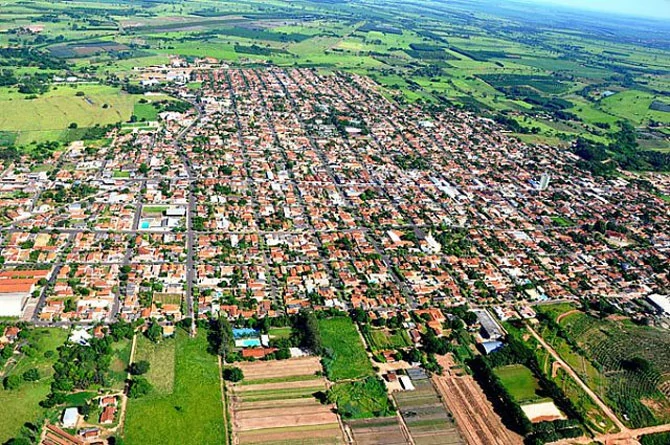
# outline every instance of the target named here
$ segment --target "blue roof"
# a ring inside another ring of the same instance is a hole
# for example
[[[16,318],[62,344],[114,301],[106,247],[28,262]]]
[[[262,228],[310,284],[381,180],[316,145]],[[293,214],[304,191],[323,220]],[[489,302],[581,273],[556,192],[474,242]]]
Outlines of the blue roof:
[[[231,330],[235,339],[236,339],[248,337],[257,337],[259,336],[259,332],[257,330],[249,328],[235,328]]]
[[[487,341],[489,342],[485,342],[481,343],[482,348],[483,347],[486,354],[489,354],[502,347],[503,343],[499,341]]]

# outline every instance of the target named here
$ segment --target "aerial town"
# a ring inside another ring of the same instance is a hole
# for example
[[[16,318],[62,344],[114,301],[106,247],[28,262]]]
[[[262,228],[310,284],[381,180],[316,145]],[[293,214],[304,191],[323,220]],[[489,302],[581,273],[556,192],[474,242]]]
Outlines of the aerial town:
[[[18,320],[8,324],[2,342],[7,349],[20,339],[19,326],[67,329],[71,343],[87,346],[113,332],[120,322],[148,332],[160,328],[160,338],[173,337],[177,326],[184,325],[192,337],[211,321],[225,319],[234,325],[235,353],[247,378],[278,357],[286,345],[272,335],[275,326],[306,313],[350,314],[370,356],[363,352],[366,370],[357,379],[377,374],[393,398],[369,415],[346,411],[350,377],[325,360],[329,402],[337,405],[338,418],[327,404],[319,413],[329,427],[319,430],[324,443],[373,443],[363,436],[384,430],[390,443],[511,444],[522,440],[500,423],[472,432],[483,420],[473,416],[497,416],[488,405],[460,407],[467,400],[487,400],[466,369],[465,363],[477,373],[517,366],[540,382],[574,378],[573,394],[516,400],[531,423],[573,422],[551,437],[634,438],[670,418],[668,397],[647,406],[656,420],[637,419],[611,395],[593,394],[593,407],[574,406],[570,400],[591,396],[591,383],[558,346],[547,347],[548,377],[530,365],[499,362],[507,343],[542,346],[562,319],[600,314],[609,323],[625,322],[648,329],[668,328],[669,320],[670,204],[661,197],[670,195],[670,178],[622,171],[612,179],[592,175],[573,151],[542,145],[528,146],[493,121],[462,110],[417,104],[400,107],[369,78],[350,73],[281,68],[233,69],[209,59],[192,64],[175,57],[171,65],[137,69],[142,86],[165,85],[162,90],[185,107],[160,112],[156,120],[109,127],[102,144],[75,141],[38,159],[29,156],[5,164],[1,176],[0,316]],[[136,419],[133,383],[90,397],[99,418],[84,422],[82,410],[59,402],[60,412],[41,433],[41,443],[93,443],[113,437],[124,422],[130,444]],[[411,391],[428,393],[456,419],[441,432],[424,433],[405,395]],[[235,443],[264,443],[251,432],[263,431],[244,415],[242,386],[230,386],[225,435]],[[321,375],[321,366],[307,348],[290,347],[288,354],[308,369],[305,374],[282,374],[297,382]],[[382,418],[397,411],[398,425],[356,424],[358,418]],[[450,400],[465,380],[472,395]],[[492,356],[479,371],[474,356]],[[541,435],[530,427],[520,435]],[[321,326],[324,343],[328,343],[327,327]],[[667,383],[654,396],[670,392]],[[472,342],[455,335],[466,331]],[[435,387],[426,382],[437,372]]]
[[[578,168],[576,155],[546,147],[529,148],[504,133],[491,121],[451,110],[435,114],[417,107],[399,108],[379,94],[370,80],[349,74],[321,75],[311,70],[187,70],[203,87],[197,92],[171,87],[194,107],[184,113],[163,112],[158,125],[108,133],[109,146],[95,149],[76,142],[40,163],[29,161],[6,165],[0,180],[3,212],[1,294],[3,315],[41,323],[133,321],[143,317],[175,322],[184,317],[204,318],[214,314],[259,318],[296,313],[304,308],[360,308],[387,317],[419,307],[469,305],[493,307],[507,318],[515,316],[533,317],[533,304],[592,296],[612,297],[625,311],[634,311],[638,301],[668,291],[667,277],[653,266],[667,262],[670,237],[669,205],[651,192],[634,174],[603,181]],[[655,186],[667,192],[670,182],[660,175]],[[659,297],[649,303],[665,305]]]

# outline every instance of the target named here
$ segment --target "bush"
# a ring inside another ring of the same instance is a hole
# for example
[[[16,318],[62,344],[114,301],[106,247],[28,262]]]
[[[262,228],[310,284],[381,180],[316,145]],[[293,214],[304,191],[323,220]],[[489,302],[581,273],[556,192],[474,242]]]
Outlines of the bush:
[[[140,375],[145,374],[149,371],[150,367],[150,363],[146,360],[142,360],[132,364],[130,368],[130,373],[134,375]]]
[[[24,372],[22,376],[25,381],[30,381],[28,382],[36,381],[40,379],[39,371],[36,368],[32,368]]]
[[[228,367],[223,370],[223,376],[225,380],[233,382],[238,382],[244,379],[243,371],[240,368],[236,367]]]
[[[23,377],[16,375],[10,375],[3,380],[3,385],[6,390],[14,390],[18,389],[23,381]]]

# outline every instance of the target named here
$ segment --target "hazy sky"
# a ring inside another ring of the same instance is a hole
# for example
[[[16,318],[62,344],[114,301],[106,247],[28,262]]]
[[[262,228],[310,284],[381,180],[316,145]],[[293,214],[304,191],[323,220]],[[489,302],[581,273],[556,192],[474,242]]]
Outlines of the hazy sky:
[[[584,9],[599,10],[622,14],[644,16],[655,18],[670,18],[670,0],[533,0],[539,2],[547,2],[572,7]]]

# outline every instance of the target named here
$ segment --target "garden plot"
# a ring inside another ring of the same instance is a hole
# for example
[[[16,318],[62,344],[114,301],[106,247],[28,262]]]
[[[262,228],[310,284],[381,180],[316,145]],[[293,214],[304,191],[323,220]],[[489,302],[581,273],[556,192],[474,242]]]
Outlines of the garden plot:
[[[237,443],[244,444],[336,444],[343,443],[343,437],[333,405],[322,405],[315,395],[327,391],[327,381],[316,373],[321,371],[319,359],[314,357],[307,357],[280,361],[248,362],[239,365],[245,376],[244,380],[230,387],[228,401],[231,414],[233,434]]]
[[[402,430],[398,418],[394,416],[392,417],[385,417],[369,419],[362,419],[350,421],[346,423],[352,433],[354,440],[357,445],[393,445],[408,444],[409,442]]]
[[[416,445],[453,445],[465,443],[457,430],[452,415],[445,408],[430,380],[412,380],[416,390],[395,393],[394,397],[403,418]]]

